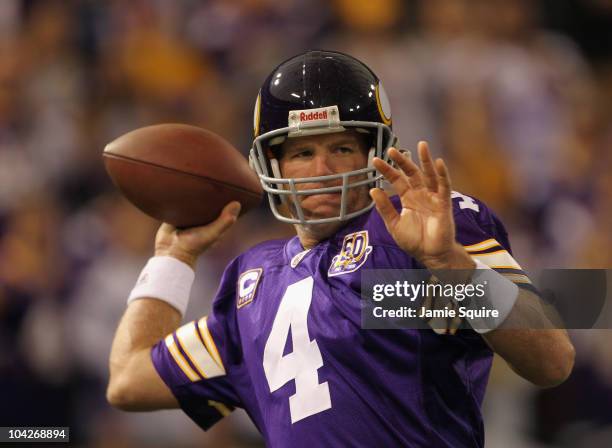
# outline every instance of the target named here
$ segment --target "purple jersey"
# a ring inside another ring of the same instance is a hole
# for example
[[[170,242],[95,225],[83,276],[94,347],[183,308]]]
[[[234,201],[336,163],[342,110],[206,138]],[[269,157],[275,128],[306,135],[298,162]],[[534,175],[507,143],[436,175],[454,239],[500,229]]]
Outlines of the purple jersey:
[[[226,268],[210,315],[185,325],[158,343],[152,350],[152,358],[157,371],[178,399],[182,409],[205,430],[235,407],[244,407],[270,447],[406,446],[411,447],[480,447],[484,445],[484,431],[480,408],[484,396],[493,354],[480,335],[471,330],[460,330],[453,335],[442,335],[430,330],[361,330],[360,273],[362,269],[402,269],[421,268],[415,260],[399,248],[388,233],[378,213],[374,210],[351,221],[331,238],[305,252],[298,238],[265,242],[240,255]],[[452,193],[457,238],[473,256],[506,274],[519,284],[525,285],[529,282],[510,254],[507,236],[502,224],[482,202],[464,195]],[[398,197],[392,200],[399,209]]]

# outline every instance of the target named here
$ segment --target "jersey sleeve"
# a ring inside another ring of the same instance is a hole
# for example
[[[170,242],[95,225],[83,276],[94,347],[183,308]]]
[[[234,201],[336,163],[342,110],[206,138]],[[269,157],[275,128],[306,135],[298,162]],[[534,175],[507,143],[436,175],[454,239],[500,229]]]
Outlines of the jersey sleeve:
[[[234,407],[242,407],[241,401],[230,380],[232,367],[240,363],[241,355],[236,337],[235,324],[235,289],[236,281],[235,272],[235,261],[225,271],[210,314],[198,320],[187,323],[160,341],[152,348],[151,355],[154,366],[162,379],[175,396],[184,412],[205,430],[233,411]]]
[[[456,224],[456,238],[465,248],[472,258],[481,262],[503,275],[519,287],[537,294],[537,291],[522,268],[513,256],[507,232],[501,220],[482,202],[474,198],[457,192],[452,193],[454,217]]]

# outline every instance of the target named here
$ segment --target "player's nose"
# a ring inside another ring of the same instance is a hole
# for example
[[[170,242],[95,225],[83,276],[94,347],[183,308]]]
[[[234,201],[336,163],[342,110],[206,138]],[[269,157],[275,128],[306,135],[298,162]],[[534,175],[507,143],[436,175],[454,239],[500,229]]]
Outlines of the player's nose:
[[[313,172],[312,176],[323,176],[328,175],[335,174],[332,167],[331,163],[331,159],[329,155],[325,151],[320,153],[316,153],[312,160],[312,166]]]

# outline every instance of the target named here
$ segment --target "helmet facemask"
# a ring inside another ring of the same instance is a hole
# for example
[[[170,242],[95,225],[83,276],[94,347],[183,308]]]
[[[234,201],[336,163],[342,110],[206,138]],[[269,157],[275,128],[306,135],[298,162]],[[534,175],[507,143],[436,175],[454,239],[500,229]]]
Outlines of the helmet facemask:
[[[274,130],[257,137],[254,141],[249,157],[250,163],[259,176],[263,189],[267,193],[271,209],[275,217],[284,223],[307,225],[346,221],[365,213],[375,206],[370,197],[366,205],[356,210],[350,210],[349,191],[355,188],[364,188],[381,187],[383,177],[372,167],[372,160],[375,156],[387,161],[387,149],[395,144],[395,137],[390,127],[380,122],[339,121],[337,108],[333,106],[328,108],[330,118],[325,120],[312,120],[318,123],[291,122],[291,114],[307,111],[290,111],[289,127]],[[278,161],[269,151],[271,142],[277,144],[287,138],[298,138],[302,136],[341,132],[348,129],[355,129],[360,133],[366,132],[372,136],[373,144],[368,150],[367,165],[363,168],[346,172],[322,176],[298,178],[282,178]],[[340,209],[336,216],[314,219],[306,217],[301,205],[301,199],[306,196],[334,193],[341,192]],[[342,185],[298,190],[300,184],[337,182],[339,179]]]
[[[268,195],[270,206],[275,217],[283,222],[302,225],[320,224],[346,221],[365,213],[373,208],[374,204],[366,191],[372,187],[381,187],[383,183],[382,177],[371,165],[374,156],[387,160],[387,148],[396,145],[396,139],[392,131],[392,120],[389,100],[379,79],[364,63],[348,55],[333,51],[311,50],[295,56],[279,64],[265,80],[259,92],[255,103],[253,121],[255,138],[250,153],[250,163],[259,176],[263,189]],[[366,163],[360,169],[323,176],[299,178],[283,177],[279,165],[280,161],[271,149],[291,138],[342,132],[350,129],[368,134],[369,142]],[[336,216],[313,216],[311,211],[303,207],[303,201],[311,195],[341,193]],[[356,193],[362,189],[366,198],[355,203]]]

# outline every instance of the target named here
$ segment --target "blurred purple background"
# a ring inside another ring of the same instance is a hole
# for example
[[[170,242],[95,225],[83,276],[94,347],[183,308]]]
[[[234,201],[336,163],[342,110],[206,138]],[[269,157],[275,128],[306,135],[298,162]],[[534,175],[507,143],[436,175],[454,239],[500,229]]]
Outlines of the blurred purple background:
[[[223,135],[246,154],[251,142],[253,103],[262,80],[280,61],[311,47],[346,51],[367,63],[383,80],[394,111],[394,125],[403,147],[411,150],[421,138],[429,141],[435,154],[448,161],[456,190],[482,198],[502,217],[509,231],[515,255],[523,267],[612,267],[612,0],[380,0],[284,0],[31,1],[3,0],[0,4],[0,426],[20,425],[71,426],[73,446],[257,447],[262,443],[244,413],[237,412],[205,435],[179,411],[132,415],[109,408],[104,398],[110,342],[130,288],[151,251],[156,224],[118,196],[105,173],[100,155],[105,143],[134,128],[162,122],[181,122],[202,126]],[[496,359],[484,408],[488,447],[612,447],[612,331],[572,331],[579,356],[573,376],[560,388],[542,391],[527,384]],[[242,218],[225,241],[202,258],[187,319],[207,313],[224,265],[241,251],[261,240],[293,234],[291,228],[276,223],[265,207]]]

